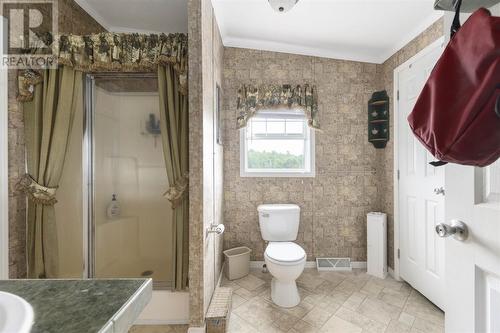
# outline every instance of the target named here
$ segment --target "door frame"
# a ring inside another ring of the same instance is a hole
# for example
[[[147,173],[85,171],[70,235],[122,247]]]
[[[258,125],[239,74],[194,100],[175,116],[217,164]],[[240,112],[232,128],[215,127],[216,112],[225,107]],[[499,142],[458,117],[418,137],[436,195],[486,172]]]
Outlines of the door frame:
[[[95,145],[95,125],[96,121],[95,116],[96,112],[95,99],[95,81],[104,78],[124,79],[129,78],[152,78],[157,79],[157,72],[90,72],[83,75],[83,125],[82,152],[82,187],[83,193],[82,198],[83,216],[83,254],[84,264],[82,278],[96,278],[96,232],[95,223],[96,219],[95,212]],[[161,282],[153,282],[153,290],[169,290],[171,284],[166,284]]]
[[[427,46],[415,55],[396,68],[393,74],[393,83],[394,109],[393,116],[394,122],[393,127],[394,131],[393,168],[393,195],[394,205],[393,209],[394,231],[394,268],[392,274],[395,280],[401,280],[400,275],[400,263],[398,253],[400,242],[400,232],[399,209],[399,180],[398,176],[399,166],[399,156],[398,152],[399,146],[399,128],[398,126],[400,121],[399,116],[399,102],[398,95],[399,79],[400,73],[411,65],[437,48],[442,47],[444,50],[445,37],[442,36]]]
[[[7,279],[9,274],[9,261],[8,257],[9,249],[9,227],[8,229],[9,219],[8,204],[9,200],[8,185],[9,187],[8,172],[8,70],[0,66],[0,245],[0,279]],[[0,56],[6,53],[4,42],[4,34],[7,30],[7,20],[0,16]]]

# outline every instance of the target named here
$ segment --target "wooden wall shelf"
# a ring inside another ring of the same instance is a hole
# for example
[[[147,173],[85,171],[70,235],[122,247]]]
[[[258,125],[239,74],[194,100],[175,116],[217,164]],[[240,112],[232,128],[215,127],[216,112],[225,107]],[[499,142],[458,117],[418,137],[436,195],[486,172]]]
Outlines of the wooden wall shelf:
[[[368,103],[368,141],[372,143],[376,149],[380,149],[385,148],[387,143],[389,140],[390,129],[389,122],[389,96],[385,90],[373,93],[371,98]]]

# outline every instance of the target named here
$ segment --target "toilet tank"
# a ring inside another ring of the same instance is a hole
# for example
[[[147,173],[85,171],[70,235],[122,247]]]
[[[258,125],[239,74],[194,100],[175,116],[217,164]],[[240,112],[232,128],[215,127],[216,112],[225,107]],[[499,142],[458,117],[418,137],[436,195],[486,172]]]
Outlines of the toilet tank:
[[[296,240],[298,232],[300,217],[300,207],[293,204],[267,204],[258,206],[259,222],[262,238],[267,241],[292,241]]]

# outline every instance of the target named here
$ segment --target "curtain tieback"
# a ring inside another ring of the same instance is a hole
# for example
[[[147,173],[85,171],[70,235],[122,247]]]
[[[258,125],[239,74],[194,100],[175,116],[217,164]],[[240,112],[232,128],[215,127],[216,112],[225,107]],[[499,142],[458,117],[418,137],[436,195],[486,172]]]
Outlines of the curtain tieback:
[[[171,203],[173,209],[179,206],[187,192],[189,182],[188,179],[188,173],[176,180],[174,184],[168,188],[168,190],[164,193],[164,197],[166,197]]]
[[[33,97],[35,86],[43,81],[43,76],[41,71],[31,69],[22,70],[18,71],[17,77],[18,81],[18,85],[17,100],[21,102],[31,101]]]
[[[54,205],[57,201],[55,194],[58,187],[48,187],[41,185],[34,180],[29,174],[25,174],[20,180],[17,185],[17,189],[21,192],[28,196],[28,198],[37,204],[47,205],[49,206]]]
[[[179,74],[179,81],[180,93],[183,95],[187,95],[188,91],[187,73],[181,74],[183,73]]]

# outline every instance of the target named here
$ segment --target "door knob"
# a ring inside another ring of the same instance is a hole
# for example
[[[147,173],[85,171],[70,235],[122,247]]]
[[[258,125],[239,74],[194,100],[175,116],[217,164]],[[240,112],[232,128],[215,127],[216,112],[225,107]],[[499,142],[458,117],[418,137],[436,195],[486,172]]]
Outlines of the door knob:
[[[435,194],[438,195],[440,194],[445,195],[445,191],[443,187],[438,187],[440,188],[435,188],[434,191]]]
[[[443,238],[447,237],[452,236],[457,240],[461,241],[465,241],[468,236],[468,229],[465,223],[458,220],[452,220],[450,225],[443,223],[436,225],[435,229],[438,236]]]

